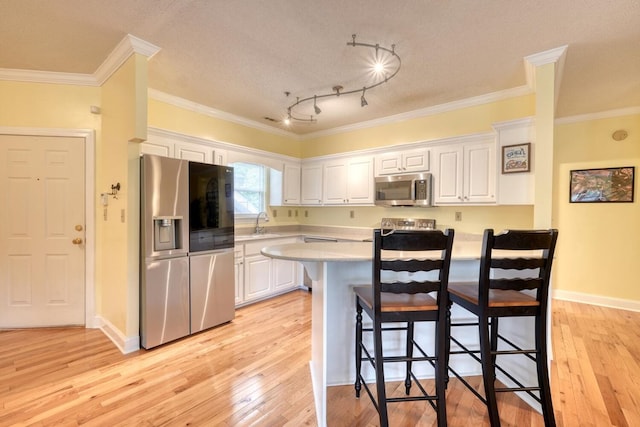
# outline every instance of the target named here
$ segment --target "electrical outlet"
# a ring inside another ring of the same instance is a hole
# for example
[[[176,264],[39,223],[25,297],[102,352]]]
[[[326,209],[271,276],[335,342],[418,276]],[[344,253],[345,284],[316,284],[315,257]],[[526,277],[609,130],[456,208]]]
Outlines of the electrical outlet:
[[[308,210],[305,210],[304,212],[304,216],[305,218],[308,217]]]
[[[291,217],[292,216],[292,212],[290,208],[288,211],[288,217]]]
[[[277,216],[277,210],[275,209],[274,210],[273,208],[272,215],[275,219]]]
[[[355,214],[354,210],[350,210],[350,218],[353,218],[351,219],[355,218]]]
[[[298,217],[298,211],[296,208],[295,213],[295,217]]]
[[[455,212],[455,221],[462,221],[462,213],[460,212]]]

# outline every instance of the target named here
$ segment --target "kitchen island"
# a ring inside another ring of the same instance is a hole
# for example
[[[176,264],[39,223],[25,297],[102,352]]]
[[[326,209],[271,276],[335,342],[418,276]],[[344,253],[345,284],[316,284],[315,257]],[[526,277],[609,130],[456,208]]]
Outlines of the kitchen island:
[[[327,404],[327,398],[332,386],[352,384],[355,378],[354,344],[355,336],[355,300],[352,287],[371,283],[372,270],[372,242],[333,242],[328,243],[299,243],[269,246],[262,249],[262,254],[273,258],[298,261],[303,264],[313,282],[312,305],[312,345],[310,366],[318,421],[319,426],[332,425],[328,421],[335,412]],[[456,236],[452,253],[452,263],[450,271],[450,281],[472,281],[478,275],[481,246],[481,239],[460,239]],[[533,339],[533,324],[525,319],[511,319],[502,323],[504,332],[519,344],[530,344]],[[451,366],[462,375],[481,375],[480,366],[465,356],[453,355],[450,361]],[[404,351],[404,337],[398,332],[392,331],[384,336],[385,355],[400,354]],[[424,348],[431,352],[434,346],[433,324],[426,323],[416,325],[416,335]],[[464,344],[471,348],[479,348],[477,329],[472,326],[454,329],[455,336]],[[520,379],[527,382],[536,381],[535,366],[519,363]],[[404,378],[404,365],[385,367],[386,381],[392,381]],[[473,318],[468,312],[456,306],[451,310],[452,321],[465,321]],[[368,382],[375,382],[374,370],[368,364],[363,364],[363,373]],[[433,376],[432,370],[426,366],[415,371],[418,376],[428,378]],[[371,326],[370,321],[365,315],[364,327]],[[538,408],[532,399],[527,399],[529,403]]]

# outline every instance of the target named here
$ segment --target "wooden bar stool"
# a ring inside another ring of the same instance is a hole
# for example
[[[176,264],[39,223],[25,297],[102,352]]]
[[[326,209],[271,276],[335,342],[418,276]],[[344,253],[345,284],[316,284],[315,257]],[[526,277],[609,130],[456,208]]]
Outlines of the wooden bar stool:
[[[547,319],[549,284],[554,251],[558,235],[558,230],[507,231],[494,236],[494,230],[488,229],[484,232],[479,278],[478,283],[450,283],[449,296],[451,302],[459,305],[477,316],[478,323],[451,324],[452,327],[478,325],[480,338],[480,350],[470,350],[451,334],[450,338],[462,351],[448,351],[448,354],[469,354],[482,365],[485,396],[481,395],[451,368],[448,369],[487,405],[491,426],[501,426],[495,392],[519,391],[527,393],[541,404],[545,426],[555,426],[547,362]],[[535,324],[535,349],[524,349],[498,332],[498,319],[502,317],[518,317],[531,316]],[[498,356],[510,356],[531,359],[536,365],[538,386],[524,385],[511,373],[498,364]],[[515,386],[495,387],[496,369]],[[499,351],[498,346],[499,340],[505,343]]]
[[[363,385],[377,410],[382,427],[388,426],[387,402],[427,400],[437,412],[438,426],[446,426],[446,415],[445,392],[447,372],[446,350],[448,339],[446,315],[448,308],[447,288],[454,232],[451,228],[444,232],[435,230],[415,231],[374,230],[372,286],[354,287],[356,298],[356,370],[355,391],[358,398]],[[399,363],[406,363],[405,390],[407,396],[387,398],[385,388],[384,363]],[[414,322],[435,321],[435,347],[433,356],[429,356],[414,340]],[[406,331],[406,350],[404,356],[383,356],[383,346],[382,331]],[[428,394],[411,369],[414,362],[430,362],[435,372],[435,394]],[[372,393],[361,373],[361,360],[369,361],[375,370],[377,399]],[[363,332],[373,332],[373,352],[367,349],[362,340]],[[362,317],[363,309],[372,320],[373,328],[363,328]],[[417,396],[409,396],[413,379],[421,393]],[[383,327],[383,324],[397,322],[405,324]],[[414,357],[414,347],[418,354]]]

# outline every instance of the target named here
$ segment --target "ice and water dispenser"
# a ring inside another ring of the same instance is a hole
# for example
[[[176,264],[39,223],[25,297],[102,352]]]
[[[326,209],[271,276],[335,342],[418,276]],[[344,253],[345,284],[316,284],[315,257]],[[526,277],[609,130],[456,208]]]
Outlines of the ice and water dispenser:
[[[153,219],[154,231],[154,251],[161,251],[179,249],[181,248],[180,229],[180,225],[182,221],[182,217],[156,217]]]

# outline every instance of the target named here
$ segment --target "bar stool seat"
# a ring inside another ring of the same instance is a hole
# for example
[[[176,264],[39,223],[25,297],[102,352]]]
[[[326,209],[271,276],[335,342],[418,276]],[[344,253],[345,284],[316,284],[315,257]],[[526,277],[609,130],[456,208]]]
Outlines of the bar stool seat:
[[[398,312],[421,311],[436,311],[439,307],[436,299],[426,294],[401,294],[383,293],[381,296],[381,312]],[[374,304],[371,286],[356,286],[353,290],[360,300],[372,311]]]
[[[499,290],[489,289],[488,307],[536,306],[540,305],[534,296],[511,290]],[[465,300],[472,304],[479,305],[479,295],[477,283],[470,282],[466,283],[457,282],[449,284],[449,292],[455,294],[456,296]]]

